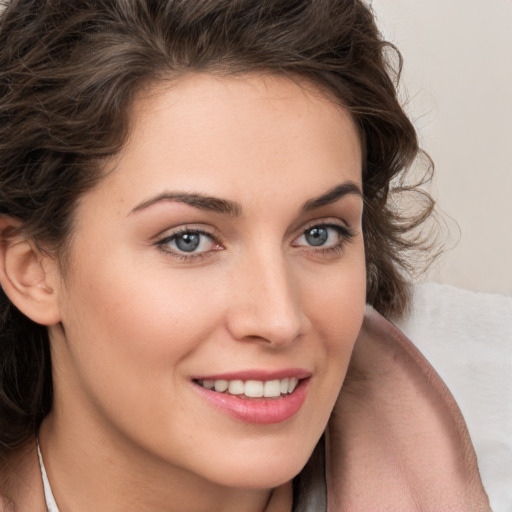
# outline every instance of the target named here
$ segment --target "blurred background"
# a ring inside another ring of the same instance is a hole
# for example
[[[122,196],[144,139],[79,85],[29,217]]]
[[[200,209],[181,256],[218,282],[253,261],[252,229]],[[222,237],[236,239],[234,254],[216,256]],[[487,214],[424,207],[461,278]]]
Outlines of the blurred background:
[[[398,46],[404,58],[403,80],[406,109],[418,130],[422,147],[430,154],[436,164],[436,174],[431,191],[448,220],[450,236],[446,252],[430,270],[427,279],[476,291],[512,294],[512,0],[373,0],[372,5],[384,36]]]

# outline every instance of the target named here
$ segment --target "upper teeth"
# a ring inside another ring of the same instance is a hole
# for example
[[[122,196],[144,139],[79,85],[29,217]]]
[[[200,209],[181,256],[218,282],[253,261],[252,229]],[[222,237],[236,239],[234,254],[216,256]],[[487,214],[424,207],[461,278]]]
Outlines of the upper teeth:
[[[233,395],[244,395],[251,398],[268,397],[278,397],[282,394],[289,394],[294,391],[298,383],[298,379],[294,377],[277,380],[266,381],[250,380],[245,381],[241,380],[201,380],[197,382],[207,389],[214,390],[217,392],[227,392]]]

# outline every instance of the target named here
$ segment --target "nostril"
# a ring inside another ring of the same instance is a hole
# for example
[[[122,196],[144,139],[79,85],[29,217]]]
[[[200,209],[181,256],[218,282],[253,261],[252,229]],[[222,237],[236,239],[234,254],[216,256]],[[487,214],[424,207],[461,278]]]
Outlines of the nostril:
[[[254,314],[246,315],[239,314],[235,317],[232,317],[229,323],[228,329],[231,335],[234,339],[242,341],[263,342],[275,347],[285,346],[296,341],[302,335],[302,324],[299,318],[291,318],[284,322],[282,318],[278,320],[272,320],[265,316],[259,317]]]

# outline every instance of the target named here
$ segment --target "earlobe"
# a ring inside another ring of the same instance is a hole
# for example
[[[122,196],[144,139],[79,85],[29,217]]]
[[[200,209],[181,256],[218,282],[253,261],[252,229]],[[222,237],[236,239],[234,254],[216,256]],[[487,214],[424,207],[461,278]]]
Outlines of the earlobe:
[[[20,234],[15,234],[16,222],[2,216],[0,220],[1,243],[0,248],[0,283],[4,291],[11,301],[19,310],[36,323],[44,325],[54,325],[60,321],[60,316],[56,291],[53,281],[56,265],[50,256],[40,251],[32,241],[26,239]]]

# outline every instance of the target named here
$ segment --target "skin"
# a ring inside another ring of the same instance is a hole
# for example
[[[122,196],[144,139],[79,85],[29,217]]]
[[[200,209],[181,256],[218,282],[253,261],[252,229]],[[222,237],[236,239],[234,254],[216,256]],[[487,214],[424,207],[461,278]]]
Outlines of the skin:
[[[253,75],[231,78],[193,73],[173,83],[159,86],[139,97],[133,107],[131,136],[118,157],[107,165],[105,179],[80,199],[64,272],[53,259],[44,262],[46,282],[57,307],[57,320],[49,327],[54,369],[55,406],[41,427],[40,442],[49,477],[60,511],[177,511],[181,512],[291,510],[290,480],[302,469],[325,427],[340,388],[362,322],[365,299],[365,266],[361,219],[363,203],[358,193],[349,193],[324,206],[311,203],[343,183],[361,187],[361,151],[357,131],[350,115],[313,87],[282,78]],[[306,399],[300,411],[287,421],[266,425],[243,422],[210,405],[197,391],[193,376],[257,369],[276,370],[299,367],[310,373]],[[196,193],[237,203],[238,214],[215,212],[175,200],[151,201],[161,193]],[[199,254],[180,253],[172,236],[179,230],[203,230]],[[328,241],[319,247],[309,244],[310,227],[325,224],[340,226],[340,232],[328,227]]]

